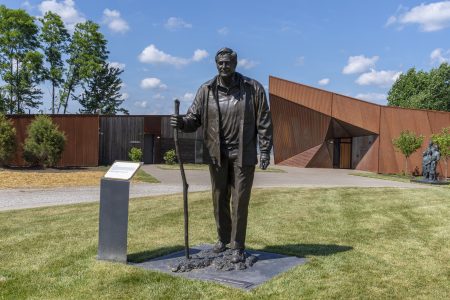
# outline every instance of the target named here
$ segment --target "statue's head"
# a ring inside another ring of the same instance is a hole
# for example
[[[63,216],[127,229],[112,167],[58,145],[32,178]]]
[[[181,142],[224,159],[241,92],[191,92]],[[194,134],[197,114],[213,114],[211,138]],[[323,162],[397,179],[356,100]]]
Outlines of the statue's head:
[[[232,76],[235,72],[235,71],[237,64],[237,53],[233,50],[229,48],[221,48],[217,53],[215,57],[216,64],[218,72],[219,72],[219,76],[224,77],[228,77]]]

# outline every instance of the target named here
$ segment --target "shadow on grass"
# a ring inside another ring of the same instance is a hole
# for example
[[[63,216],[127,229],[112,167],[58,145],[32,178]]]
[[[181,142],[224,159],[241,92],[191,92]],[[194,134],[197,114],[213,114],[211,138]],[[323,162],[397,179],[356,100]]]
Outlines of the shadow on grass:
[[[348,251],[354,248],[350,246],[344,246],[332,244],[327,245],[323,244],[289,244],[285,245],[269,245],[260,250],[269,252],[296,256],[302,258],[310,255],[315,256],[326,256],[336,254],[336,253]]]
[[[150,250],[129,254],[127,256],[127,261],[133,263],[140,263],[151,259],[169,254],[175,252],[177,252],[184,249],[184,247],[180,245],[175,245],[177,246],[164,247],[156,249]]]

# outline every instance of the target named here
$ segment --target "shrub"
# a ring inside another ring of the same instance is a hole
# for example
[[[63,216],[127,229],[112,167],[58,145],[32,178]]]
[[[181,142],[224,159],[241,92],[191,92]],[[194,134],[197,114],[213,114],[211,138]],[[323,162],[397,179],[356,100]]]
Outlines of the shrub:
[[[143,153],[141,149],[140,148],[132,147],[129,152],[128,155],[130,160],[134,162],[140,162],[142,159]]]
[[[176,153],[174,149],[171,149],[164,153],[164,155],[163,158],[166,164],[171,165],[176,163]]]
[[[15,138],[16,132],[11,121],[6,118],[6,116],[0,113],[0,166],[6,165],[9,161],[14,153],[16,149],[16,142]]]
[[[28,134],[23,147],[24,148],[23,157],[26,162],[33,166],[41,166],[45,167],[49,166],[51,167],[55,166],[60,159],[65,146],[66,138],[63,132],[59,131],[58,126],[52,122],[51,118],[45,115],[38,115],[35,119],[27,128],[27,134]]]

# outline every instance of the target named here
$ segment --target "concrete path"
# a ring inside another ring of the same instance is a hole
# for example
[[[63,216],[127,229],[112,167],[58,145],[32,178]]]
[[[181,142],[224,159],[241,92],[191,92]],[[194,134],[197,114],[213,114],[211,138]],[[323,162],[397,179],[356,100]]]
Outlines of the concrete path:
[[[286,173],[264,172],[255,172],[254,187],[259,188],[282,187],[386,187],[409,188],[424,188],[424,185],[376,179],[349,175],[354,170],[297,168],[281,166],[277,166],[273,168],[282,169]],[[25,188],[0,190],[0,211],[76,203],[99,201],[99,186],[95,187],[83,187],[40,189],[29,189]],[[151,174],[162,182],[158,184],[132,183],[130,190],[130,198],[177,193],[182,192],[181,178],[179,170],[163,170],[154,165],[143,165],[143,170]],[[193,171],[187,170],[186,175],[189,186],[189,191],[204,191],[210,189],[209,171]]]

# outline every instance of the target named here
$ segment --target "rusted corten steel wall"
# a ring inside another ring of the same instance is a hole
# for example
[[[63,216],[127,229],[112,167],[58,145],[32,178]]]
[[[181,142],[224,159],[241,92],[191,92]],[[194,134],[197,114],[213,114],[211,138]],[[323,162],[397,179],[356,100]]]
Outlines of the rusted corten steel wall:
[[[78,167],[85,167],[98,166],[99,136],[99,117],[96,115],[50,115],[54,123],[58,125],[60,130],[64,132],[67,138],[65,148],[58,166],[63,167],[77,166]],[[10,165],[17,166],[25,166],[26,164],[22,157],[22,146],[27,136],[27,127],[34,119],[35,115],[16,115],[7,117],[13,121],[16,131],[16,141],[19,146],[13,159]]]
[[[327,141],[330,137],[330,129],[324,137],[323,128],[330,124],[329,128],[338,121],[352,126],[365,135],[373,135],[375,138],[370,148],[354,168],[364,170],[382,173],[398,173],[404,170],[404,156],[395,150],[392,144],[392,139],[399,136],[400,132],[404,130],[409,130],[425,136],[425,140],[421,148],[408,159],[408,172],[412,172],[417,167],[421,172],[422,153],[425,149],[432,134],[437,133],[443,128],[450,126],[450,112],[444,112],[408,109],[382,106],[274,77],[269,77],[269,92],[274,128],[274,155],[275,163],[300,167],[332,167],[332,151]],[[442,175],[444,164],[440,163],[437,171]]]

